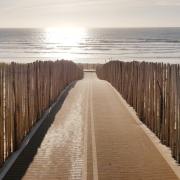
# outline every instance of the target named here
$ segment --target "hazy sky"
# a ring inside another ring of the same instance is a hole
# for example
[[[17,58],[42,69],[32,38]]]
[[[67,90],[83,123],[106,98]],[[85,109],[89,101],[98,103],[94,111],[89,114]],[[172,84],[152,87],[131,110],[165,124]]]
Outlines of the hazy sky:
[[[70,26],[93,27],[144,27],[148,26],[153,27],[161,26],[165,27],[170,26],[180,26],[180,0],[0,0],[0,27],[53,27]]]

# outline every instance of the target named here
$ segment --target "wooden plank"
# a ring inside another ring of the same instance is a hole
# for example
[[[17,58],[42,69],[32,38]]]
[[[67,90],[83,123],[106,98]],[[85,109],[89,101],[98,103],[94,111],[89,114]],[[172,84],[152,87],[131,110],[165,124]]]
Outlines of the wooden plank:
[[[10,154],[18,148],[24,138],[33,126],[38,120],[41,116],[44,110],[48,108],[65,87],[67,85],[71,82],[75,80],[81,79],[83,77],[83,73],[81,69],[71,61],[58,61],[54,62],[48,61],[50,62],[36,62],[28,64],[21,64],[11,63],[10,65],[0,64],[0,167],[3,164],[5,159],[8,158]]]
[[[124,99],[131,105],[133,106],[142,121],[160,138],[161,142],[171,148],[173,157],[180,163],[180,86],[180,74],[179,65],[174,65],[158,63],[122,62],[116,61],[112,62],[112,61],[104,65],[97,67],[96,71],[99,78],[109,81],[121,94]]]

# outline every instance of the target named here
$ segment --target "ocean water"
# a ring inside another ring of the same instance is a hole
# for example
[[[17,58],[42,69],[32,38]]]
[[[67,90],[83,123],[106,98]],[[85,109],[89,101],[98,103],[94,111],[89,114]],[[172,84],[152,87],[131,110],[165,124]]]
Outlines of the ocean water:
[[[144,61],[150,61],[174,63],[180,63],[180,28],[107,28],[95,29],[73,28],[49,28],[47,29],[0,29],[0,61],[8,62],[12,61],[23,62],[29,62],[37,60],[52,60],[63,59],[72,60],[76,62],[95,63],[103,63],[112,60],[133,61],[131,60]]]

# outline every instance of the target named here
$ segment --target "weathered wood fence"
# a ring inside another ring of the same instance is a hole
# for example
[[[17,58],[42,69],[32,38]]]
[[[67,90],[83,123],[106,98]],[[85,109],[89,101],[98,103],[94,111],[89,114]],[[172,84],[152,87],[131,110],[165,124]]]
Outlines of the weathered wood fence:
[[[15,64],[17,63],[5,64],[1,63],[0,66],[0,167],[10,154],[18,148],[21,143],[23,139],[28,133],[35,123],[39,120],[43,113],[56,99],[62,90],[70,83],[75,80],[81,79],[84,73],[73,62],[69,61],[57,61],[55,62],[47,61],[45,62],[38,62],[27,64]]]
[[[162,143],[170,147],[171,148],[173,157],[180,163],[180,64],[173,65],[167,64],[158,63],[132,62],[126,62],[114,61],[106,64],[102,66],[97,67],[97,74],[99,78],[109,81],[120,93],[123,97],[130,105],[134,107],[141,121],[144,123],[158,136]]]

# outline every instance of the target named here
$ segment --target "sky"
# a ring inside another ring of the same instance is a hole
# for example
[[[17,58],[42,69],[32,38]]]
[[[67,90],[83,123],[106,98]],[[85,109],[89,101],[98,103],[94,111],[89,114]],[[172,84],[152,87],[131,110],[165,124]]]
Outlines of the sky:
[[[180,27],[180,0],[0,0],[0,28],[11,27],[38,27],[42,28],[47,27],[75,27],[142,27]]]

